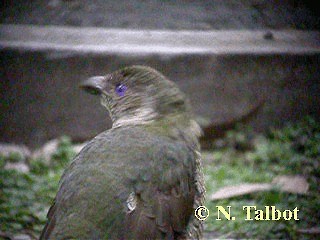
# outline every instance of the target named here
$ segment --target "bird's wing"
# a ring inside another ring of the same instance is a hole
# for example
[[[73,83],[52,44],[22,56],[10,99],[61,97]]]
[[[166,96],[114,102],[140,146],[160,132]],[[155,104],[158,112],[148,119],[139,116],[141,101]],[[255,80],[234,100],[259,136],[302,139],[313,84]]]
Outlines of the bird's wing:
[[[203,206],[205,201],[205,191],[206,193],[205,187],[204,176],[203,172],[201,159],[201,155],[199,151],[195,151],[196,156],[195,163],[196,166],[194,174],[195,176],[195,186],[196,192],[195,194],[193,208],[196,209],[200,206]],[[192,215],[187,228],[187,233],[188,239],[200,239],[202,238],[203,226],[203,221],[199,221],[192,213]]]
[[[162,145],[155,153],[154,159],[148,159],[149,166],[139,170],[139,178],[135,179],[134,202],[135,208],[128,211],[126,218],[126,223],[128,231],[127,238],[142,239],[158,238],[169,239],[176,239],[187,235],[187,226],[194,211],[193,206],[196,193],[195,178],[194,174],[196,165],[194,152],[187,148],[185,145],[172,143]],[[153,170],[153,174],[149,173]]]

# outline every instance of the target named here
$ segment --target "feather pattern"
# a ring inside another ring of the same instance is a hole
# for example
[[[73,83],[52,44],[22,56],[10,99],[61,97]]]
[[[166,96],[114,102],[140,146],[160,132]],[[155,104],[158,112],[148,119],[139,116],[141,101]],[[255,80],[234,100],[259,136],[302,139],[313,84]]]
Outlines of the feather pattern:
[[[155,136],[138,126],[136,127],[125,127],[112,129],[97,136],[83,149],[63,175],[56,199],[48,214],[48,222],[42,234],[40,239],[62,239],[69,237],[80,239],[99,239],[103,238],[114,239],[122,238],[127,239],[148,239],[152,238],[175,239],[186,234],[186,229],[193,212],[194,198],[197,190],[193,184],[196,180],[193,175],[195,169],[193,152],[182,142],[163,137]],[[128,211],[127,198],[134,192],[136,200],[136,205],[133,211]],[[123,168],[127,168],[124,175]],[[114,141],[115,137],[119,141]]]

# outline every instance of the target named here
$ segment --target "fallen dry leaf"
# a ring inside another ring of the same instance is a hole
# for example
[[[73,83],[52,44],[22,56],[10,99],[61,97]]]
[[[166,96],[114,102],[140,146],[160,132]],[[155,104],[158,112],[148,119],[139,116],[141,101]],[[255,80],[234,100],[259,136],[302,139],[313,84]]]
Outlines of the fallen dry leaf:
[[[247,183],[243,184],[234,186],[230,186],[224,187],[219,190],[213,194],[211,195],[210,200],[226,199],[227,198],[249,194],[255,192],[269,190],[272,188],[272,184],[265,183],[259,184],[252,184]]]
[[[292,193],[301,194],[306,194],[308,190],[309,185],[305,178],[298,175],[294,176],[290,176],[282,175],[284,176],[279,176],[273,179],[272,183],[244,183],[239,185],[231,186],[227,186],[220,189],[214,193],[210,196],[210,200],[214,200],[225,199],[237,196],[240,196],[256,192],[263,191],[268,191],[272,189],[278,189],[281,191]]]
[[[309,184],[308,183],[304,177],[298,175],[292,176],[286,175],[282,175],[284,176],[279,176],[273,179],[272,184],[279,186],[282,191],[287,192],[301,194],[306,194],[309,188]]]

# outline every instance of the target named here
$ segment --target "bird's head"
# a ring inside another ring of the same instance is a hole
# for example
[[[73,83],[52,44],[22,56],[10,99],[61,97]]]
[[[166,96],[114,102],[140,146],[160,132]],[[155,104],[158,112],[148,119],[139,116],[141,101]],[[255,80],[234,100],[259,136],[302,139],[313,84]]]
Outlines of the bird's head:
[[[89,93],[101,96],[101,102],[109,111],[114,126],[120,126],[125,125],[146,123],[165,118],[169,116],[181,116],[188,118],[190,109],[188,101],[183,93],[179,89],[176,84],[169,80],[157,71],[149,67],[141,66],[130,66],[118,70],[104,76],[98,76],[90,78],[81,84],[81,87]]]

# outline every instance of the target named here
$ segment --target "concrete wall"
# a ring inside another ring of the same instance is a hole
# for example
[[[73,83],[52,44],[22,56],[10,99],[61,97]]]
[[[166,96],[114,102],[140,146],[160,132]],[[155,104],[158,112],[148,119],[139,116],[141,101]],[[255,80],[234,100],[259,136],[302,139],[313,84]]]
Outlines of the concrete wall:
[[[68,51],[51,48],[33,49],[17,44],[14,40],[8,41],[3,40],[11,37],[7,34],[0,39],[1,50],[0,55],[0,110],[1,114],[0,123],[0,141],[21,143],[25,143],[32,147],[42,144],[46,141],[64,134],[69,135],[75,140],[82,141],[91,137],[111,126],[106,111],[101,107],[98,99],[83,92],[78,87],[79,82],[90,76],[104,74],[125,65],[138,64],[144,64],[156,68],[178,84],[181,88],[190,98],[196,114],[207,128],[207,137],[212,136],[211,127],[234,121],[246,115],[259,104],[263,103],[257,110],[255,115],[249,119],[249,123],[257,130],[262,131],[272,126],[281,126],[287,121],[294,121],[309,113],[319,119],[320,113],[319,108],[320,102],[319,59],[319,48],[316,42],[303,49],[299,49],[291,44],[276,48],[269,52],[256,50],[252,51],[240,51],[242,46],[248,46],[249,43],[236,44],[238,51],[223,51],[223,46],[219,45],[218,37],[212,39],[212,44],[222,51],[215,51],[172,54],[158,53],[138,54],[96,53],[87,51],[85,46],[82,51]],[[303,40],[296,46],[308,46]],[[221,38],[221,42],[228,41]],[[253,46],[258,46],[256,41]],[[61,46],[55,42],[55,46]]]

